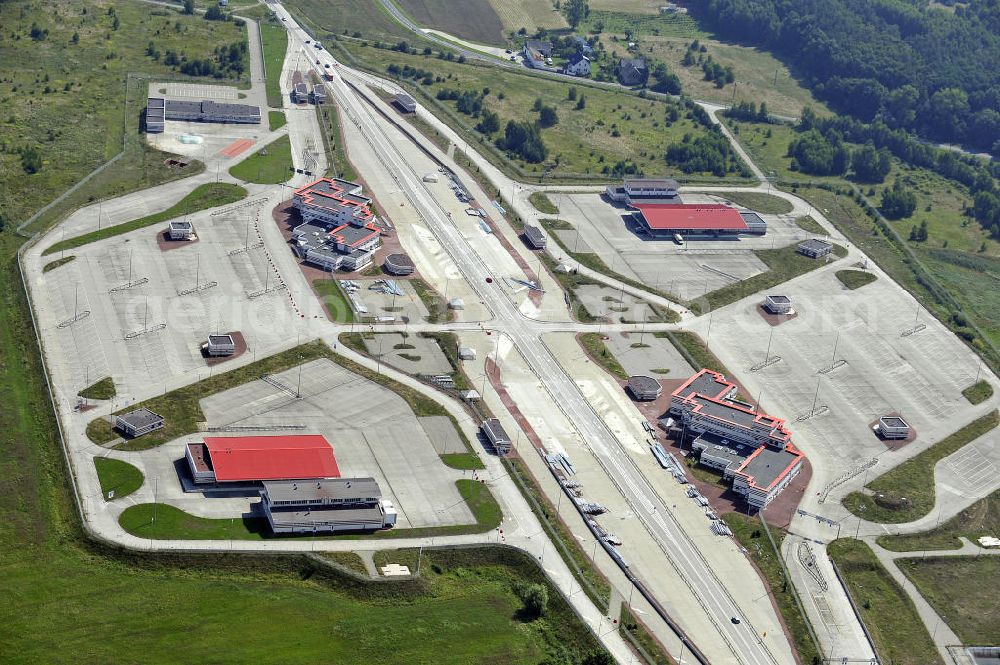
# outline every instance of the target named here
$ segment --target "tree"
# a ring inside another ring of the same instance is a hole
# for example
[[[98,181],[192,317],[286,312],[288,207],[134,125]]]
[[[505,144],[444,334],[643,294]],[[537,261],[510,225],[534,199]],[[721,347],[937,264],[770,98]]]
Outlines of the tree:
[[[539,617],[543,615],[547,609],[548,595],[547,587],[543,584],[527,584],[521,583],[514,589],[524,604],[524,610],[526,614],[532,617]]]
[[[884,190],[882,194],[880,209],[885,218],[896,220],[911,216],[916,207],[916,197],[913,192],[905,189],[901,181],[897,180],[892,188]],[[926,222],[922,226],[923,238],[920,237],[920,230],[910,234],[912,240],[926,240],[927,235]]]
[[[547,157],[547,149],[542,140],[537,127],[533,123],[525,122],[508,121],[502,138],[497,140],[498,147],[512,152],[528,163],[541,163]]]
[[[652,68],[651,75],[655,81],[652,90],[668,94],[676,95],[681,93],[681,83],[679,77],[670,71],[664,63],[658,63]]]
[[[573,101],[577,99],[577,90],[575,86],[570,86],[567,94],[567,98],[569,101]]]
[[[182,14],[193,15],[195,7],[194,0],[183,0],[183,7]]]
[[[581,110],[585,109],[586,105],[586,100],[585,95],[581,94],[578,99],[577,103],[575,107],[576,110]]]
[[[211,5],[206,11],[204,15],[204,19],[211,21],[228,21],[231,17],[226,13],[217,5]]]
[[[891,170],[891,155],[887,149],[883,148],[877,150],[872,143],[868,142],[861,148],[853,152],[850,160],[857,180],[867,183],[881,183]]]
[[[21,149],[21,164],[24,171],[29,174],[34,174],[40,171],[42,167],[42,158],[40,153],[37,148],[33,146],[29,146]]]
[[[558,123],[558,116],[555,107],[543,106],[540,110],[539,123],[540,127],[545,128],[552,127]]]
[[[482,120],[475,126],[476,130],[486,135],[490,135],[496,132],[500,129],[500,124],[498,115],[490,110],[484,110],[482,114]]]
[[[589,7],[586,0],[568,0],[563,7],[563,11],[570,26],[575,29],[583,19],[589,15]]]
[[[802,172],[814,175],[841,175],[845,173],[850,162],[850,153],[837,134],[832,134],[829,138],[814,128],[803,133],[789,144],[788,154],[795,159],[794,163]]]

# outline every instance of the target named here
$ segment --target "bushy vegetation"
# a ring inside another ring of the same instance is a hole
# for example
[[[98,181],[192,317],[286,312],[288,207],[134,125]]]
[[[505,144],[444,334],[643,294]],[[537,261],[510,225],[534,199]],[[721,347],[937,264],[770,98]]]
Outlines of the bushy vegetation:
[[[666,160],[668,164],[677,167],[685,173],[709,172],[718,177],[723,177],[730,173],[749,175],[749,170],[732,148],[728,140],[721,132],[712,131],[700,136],[685,135],[681,142],[671,144],[666,151]]]

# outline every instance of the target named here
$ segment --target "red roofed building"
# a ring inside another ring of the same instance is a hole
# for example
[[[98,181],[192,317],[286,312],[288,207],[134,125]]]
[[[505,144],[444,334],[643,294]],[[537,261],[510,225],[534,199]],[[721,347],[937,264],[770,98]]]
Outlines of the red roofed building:
[[[205,437],[204,442],[187,444],[185,455],[195,484],[240,482],[244,483],[277,480],[288,480],[338,478],[340,474],[332,447],[322,435],[286,435],[278,436]]]
[[[634,210],[633,217],[643,231],[655,237],[671,237],[675,235],[718,236],[730,236],[742,234],[765,234],[767,224],[755,213],[742,213],[730,206],[717,204],[637,203],[629,207]]]
[[[371,200],[361,195],[362,185],[339,179],[321,178],[294,191],[293,202],[304,222],[292,230],[292,240],[296,253],[308,262],[329,271],[341,269],[352,271],[361,269],[371,263],[375,253],[381,246],[381,232],[374,214],[370,208]]]

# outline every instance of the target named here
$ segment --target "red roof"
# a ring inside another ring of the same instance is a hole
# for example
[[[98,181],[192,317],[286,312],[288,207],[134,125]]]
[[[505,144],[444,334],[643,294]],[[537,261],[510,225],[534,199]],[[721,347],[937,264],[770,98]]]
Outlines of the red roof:
[[[290,435],[282,436],[208,437],[204,439],[218,482],[270,480],[283,480],[339,477],[339,471],[332,447],[322,435]]]
[[[647,226],[654,230],[687,230],[692,229],[709,230],[745,231],[749,228],[737,209],[721,204],[633,204],[632,207],[639,211]]]

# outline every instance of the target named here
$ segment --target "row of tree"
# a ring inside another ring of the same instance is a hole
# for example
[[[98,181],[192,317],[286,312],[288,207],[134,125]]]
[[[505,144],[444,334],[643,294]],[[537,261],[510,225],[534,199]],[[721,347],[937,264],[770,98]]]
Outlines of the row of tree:
[[[821,176],[846,175],[849,170],[853,170],[853,178],[861,182],[870,183],[881,183],[891,170],[892,160],[891,154],[887,148],[877,149],[871,141],[858,148],[851,149],[836,130],[831,129],[824,133],[814,128],[803,132],[789,144],[788,155],[793,158],[792,168],[808,174]]]
[[[1000,4],[994,0],[973,0],[956,6],[953,13],[934,7],[934,3],[918,3],[905,0],[712,0],[692,7],[717,33],[737,41],[767,47],[794,64],[806,83],[833,108],[866,122],[881,120],[891,129],[914,131],[936,140],[960,142],[978,148],[1000,151],[1000,35]]]

